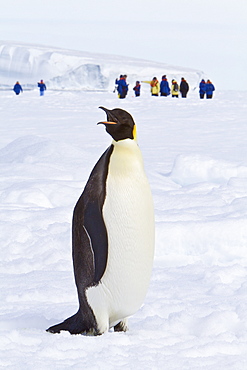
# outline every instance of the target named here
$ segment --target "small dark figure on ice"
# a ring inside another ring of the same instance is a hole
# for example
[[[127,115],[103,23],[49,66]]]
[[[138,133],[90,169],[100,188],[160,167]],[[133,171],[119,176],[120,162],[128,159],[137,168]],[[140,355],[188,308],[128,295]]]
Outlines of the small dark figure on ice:
[[[140,96],[140,87],[141,89],[140,81],[136,81],[136,84],[133,89],[135,93],[136,98],[137,97]]]
[[[172,82],[171,89],[171,93],[172,97],[176,97],[177,99],[179,96],[179,86],[176,80],[173,79]]]
[[[206,87],[206,98],[208,99],[212,99],[213,95],[213,90],[214,92],[215,88],[211,81],[209,80],[207,80]]]
[[[40,90],[40,96],[43,96],[44,94],[45,89],[46,91],[46,86],[44,82],[43,81],[42,79],[38,84],[38,86]]]
[[[19,96],[20,92],[24,92],[23,91],[22,87],[18,81],[17,81],[13,88],[13,90],[17,96],[18,94]]]
[[[189,86],[186,80],[182,77],[181,80],[180,87],[180,91],[182,98],[186,98],[187,96],[187,94],[189,90]]]
[[[160,84],[160,96],[166,96],[170,95],[170,89],[169,84],[167,80],[166,75],[163,75],[162,78],[162,80]]]
[[[126,96],[128,92],[128,85],[126,81],[127,77],[127,75],[120,75],[119,81],[118,79],[116,79],[115,83],[117,87],[118,95],[118,96],[120,99],[124,99]]]
[[[204,99],[205,93],[206,95],[206,84],[204,79],[202,79],[199,85],[199,91],[200,99]]]

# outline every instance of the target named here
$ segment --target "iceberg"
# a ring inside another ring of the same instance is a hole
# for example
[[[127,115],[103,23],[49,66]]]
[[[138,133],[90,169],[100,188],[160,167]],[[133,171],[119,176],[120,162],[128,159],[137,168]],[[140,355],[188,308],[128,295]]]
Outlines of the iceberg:
[[[15,82],[19,81],[24,88],[34,89],[40,79],[44,80],[48,88],[58,90],[64,89],[71,90],[110,90],[114,89],[114,83],[116,78],[121,74],[127,74],[129,83],[134,84],[136,80],[149,80],[156,76],[160,79],[162,75],[166,74],[169,80],[174,78],[178,80],[183,76],[187,79],[192,89],[198,86],[199,81],[203,75],[202,71],[187,68],[172,66],[166,64],[123,56],[101,54],[70,50],[53,47],[12,42],[0,41],[0,89],[7,89],[12,88]]]

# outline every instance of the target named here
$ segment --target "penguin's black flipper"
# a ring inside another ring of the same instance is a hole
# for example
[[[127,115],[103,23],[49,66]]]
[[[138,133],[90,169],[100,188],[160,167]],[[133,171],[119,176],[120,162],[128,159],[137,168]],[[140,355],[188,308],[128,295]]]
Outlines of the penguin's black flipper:
[[[92,325],[88,325],[83,319],[80,311],[79,310],[76,314],[70,317],[61,323],[50,327],[46,331],[54,334],[59,333],[62,331],[69,331],[71,335],[72,334],[81,334],[98,335],[98,333],[95,327],[89,327]]]
[[[80,307],[78,312],[61,323],[53,326],[45,330],[51,333],[59,333],[66,330],[72,334],[78,334],[97,335],[99,334],[95,317],[93,312],[87,301],[86,294],[86,289],[98,284],[104,273],[106,268],[108,255],[108,240],[107,233],[104,222],[102,212],[106,191],[106,180],[108,172],[108,166],[111,154],[114,149],[112,144],[103,154],[93,169],[84,190],[75,207],[73,215],[72,232],[72,249],[75,279],[78,293]]]
[[[106,268],[108,256],[108,238],[102,212],[106,194],[106,181],[108,173],[108,167],[113,148],[112,144],[102,155],[94,167],[82,194],[78,200],[73,212],[72,234],[73,258],[75,277],[78,290],[83,289],[79,294],[84,294],[84,290],[90,286],[98,284],[104,273]]]

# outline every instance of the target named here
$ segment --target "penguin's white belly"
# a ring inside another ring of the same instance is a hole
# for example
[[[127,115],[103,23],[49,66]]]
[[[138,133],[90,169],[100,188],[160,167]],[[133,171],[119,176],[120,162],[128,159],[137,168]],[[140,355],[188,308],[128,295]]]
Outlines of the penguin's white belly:
[[[153,202],[148,182],[144,172],[141,153],[136,143],[131,140],[124,140],[123,142],[115,144],[114,150],[110,160],[106,186],[106,197],[103,209],[103,216],[108,235],[108,258],[105,272],[98,286],[87,289],[87,299],[94,312],[100,331],[103,332],[120,321],[136,312],[144,301],[150,279],[153,264],[154,244],[154,223]]]

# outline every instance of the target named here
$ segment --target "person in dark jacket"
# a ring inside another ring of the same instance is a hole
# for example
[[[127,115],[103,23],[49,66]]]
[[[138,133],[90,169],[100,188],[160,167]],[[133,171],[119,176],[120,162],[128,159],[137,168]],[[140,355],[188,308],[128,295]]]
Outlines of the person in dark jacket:
[[[118,97],[121,99],[125,98],[127,94],[128,90],[128,85],[126,81],[127,75],[120,75],[120,80],[116,79],[115,84],[117,85]]]
[[[43,81],[42,79],[38,84],[38,86],[40,90],[40,96],[43,96],[44,94],[45,89],[46,91],[46,86]]]
[[[202,79],[199,85],[199,91],[200,99],[203,99],[205,95],[206,91],[206,84],[204,79]]]
[[[23,90],[19,82],[17,81],[13,88],[13,89],[17,96],[18,94],[19,96],[20,92],[23,92]]]
[[[163,75],[162,78],[162,80],[160,84],[160,96],[166,96],[170,95],[170,89],[169,84],[167,80],[166,75]]]
[[[182,97],[182,98],[186,98],[187,96],[187,94],[189,90],[189,86],[186,80],[182,77],[181,79],[180,86],[180,90]]]
[[[141,89],[140,81],[136,81],[136,84],[133,89],[135,93],[136,98],[137,97],[140,96],[140,87]]]
[[[215,89],[215,88],[211,81],[209,80],[207,80],[206,87],[206,98],[208,99],[212,99],[213,93],[213,92]]]

